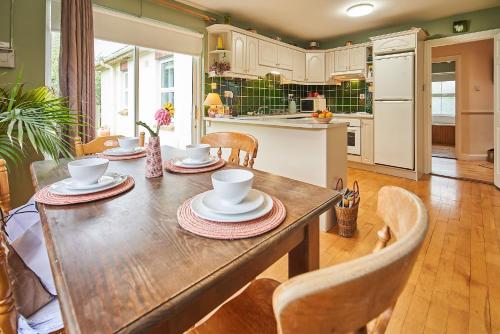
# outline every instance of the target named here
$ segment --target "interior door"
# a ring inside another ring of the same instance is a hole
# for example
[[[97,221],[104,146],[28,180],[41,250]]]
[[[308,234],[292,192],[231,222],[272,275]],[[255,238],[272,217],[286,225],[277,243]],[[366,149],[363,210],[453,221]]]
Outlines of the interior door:
[[[494,41],[494,149],[495,153],[494,162],[494,184],[500,188],[500,34],[496,34]]]

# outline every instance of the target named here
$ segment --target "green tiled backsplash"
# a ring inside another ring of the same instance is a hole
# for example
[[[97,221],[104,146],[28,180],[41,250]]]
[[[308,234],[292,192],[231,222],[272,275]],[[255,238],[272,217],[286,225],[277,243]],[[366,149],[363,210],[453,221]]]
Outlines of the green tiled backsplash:
[[[372,94],[368,90],[368,86],[364,80],[356,81],[345,81],[340,85],[308,85],[286,84],[281,85],[279,81],[269,77],[253,80],[234,78],[225,78],[217,77],[211,78],[206,75],[205,82],[205,95],[211,91],[210,84],[213,82],[217,83],[217,87],[214,91],[220,95],[223,102],[227,105],[232,105],[238,114],[244,114],[256,111],[260,107],[268,107],[271,109],[288,109],[288,95],[293,94],[297,107],[298,112],[300,107],[300,98],[307,97],[309,92],[317,92],[326,97],[328,110],[336,113],[367,112],[371,113],[372,109]],[[231,91],[233,94],[232,104],[230,99],[224,97],[224,91]],[[365,99],[360,99],[360,94],[365,94]]]

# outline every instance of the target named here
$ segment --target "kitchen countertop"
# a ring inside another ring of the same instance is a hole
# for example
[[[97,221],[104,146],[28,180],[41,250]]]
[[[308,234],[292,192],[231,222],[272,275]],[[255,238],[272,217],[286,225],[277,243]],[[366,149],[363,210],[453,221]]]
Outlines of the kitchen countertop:
[[[318,123],[309,117],[296,119],[296,117],[304,116],[304,114],[293,114],[289,115],[263,116],[247,116],[236,118],[228,118],[224,117],[220,118],[211,118],[205,117],[205,121],[210,122],[216,122],[248,124],[266,126],[275,126],[296,128],[319,129],[324,129],[347,126],[349,124],[345,122],[332,122],[328,124],[324,124]]]
[[[371,114],[363,112],[358,112],[360,113],[334,113],[334,119],[335,117],[346,118],[358,118],[373,119],[373,114]]]

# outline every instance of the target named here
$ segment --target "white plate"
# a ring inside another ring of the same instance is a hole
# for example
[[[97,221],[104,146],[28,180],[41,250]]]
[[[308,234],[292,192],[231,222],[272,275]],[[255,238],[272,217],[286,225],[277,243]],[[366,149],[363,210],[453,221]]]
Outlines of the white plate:
[[[111,156],[124,156],[136,154],[141,153],[145,151],[145,148],[143,147],[138,147],[131,151],[127,150],[122,149],[124,148],[117,147],[115,148],[109,149],[102,152],[103,154]]]
[[[204,206],[202,202],[203,198],[208,192],[204,192],[194,197],[191,203],[191,208],[194,214],[203,219],[219,222],[225,222],[230,223],[243,222],[259,218],[270,212],[273,207],[273,199],[268,195],[262,192],[264,199],[264,203],[260,207],[255,210],[246,213],[240,214],[227,215],[215,213],[209,209]]]
[[[249,212],[255,210],[261,206],[264,202],[264,198],[263,193],[255,189],[251,189],[248,194],[246,198],[241,202],[237,204],[232,204],[226,203],[220,200],[217,196],[214,190],[212,190],[206,193],[202,200],[202,204],[211,211],[215,213],[227,215],[241,214]]]
[[[207,167],[212,165],[216,163],[220,160],[218,157],[211,157],[209,161],[208,159],[208,162],[201,164],[195,164],[197,165],[191,164],[187,164],[183,162],[185,160],[176,160],[174,163],[174,165],[179,167],[186,168],[196,168]]]
[[[181,160],[182,163],[186,165],[201,165],[212,162],[213,161],[215,157],[210,156],[206,159],[201,161],[199,160],[194,160],[190,158],[185,158]]]
[[[89,194],[102,191],[113,188],[121,184],[127,179],[127,175],[120,174],[114,173],[106,173],[106,175],[112,177],[114,181],[105,186],[97,188],[76,190],[77,189],[68,189],[66,185],[67,185],[68,180],[72,180],[70,178],[59,181],[55,183],[50,186],[50,192],[56,195],[67,196],[73,196],[80,195]]]
[[[100,178],[97,183],[93,184],[85,185],[80,184],[76,182],[71,178],[66,179],[61,181],[60,182],[64,183],[65,187],[70,190],[81,190],[96,189],[104,187],[114,182],[115,180],[116,179],[112,176],[114,175],[108,175],[106,174]]]

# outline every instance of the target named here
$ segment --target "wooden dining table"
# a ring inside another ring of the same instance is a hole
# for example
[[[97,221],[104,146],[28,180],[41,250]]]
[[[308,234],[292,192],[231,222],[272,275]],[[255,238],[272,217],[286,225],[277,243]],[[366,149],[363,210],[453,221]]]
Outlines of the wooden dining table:
[[[127,192],[111,198],[83,204],[56,206],[38,204],[46,243],[67,333],[181,333],[188,329],[252,280],[288,252],[288,271],[290,277],[319,268],[319,216],[341,197],[336,191],[255,170],[254,187],[280,199],[286,207],[287,215],[282,224],[265,234],[252,238],[236,240],[218,240],[197,236],[181,228],[177,221],[177,210],[184,201],[211,188],[211,172],[190,175],[165,173],[163,177],[145,179],[145,158],[126,161],[110,161],[109,171],[127,174],[134,178],[136,186]],[[40,161],[31,165],[33,182],[37,190],[69,176],[66,162]],[[182,151],[163,147],[163,159],[182,155]],[[224,168],[242,168],[228,163]]]

